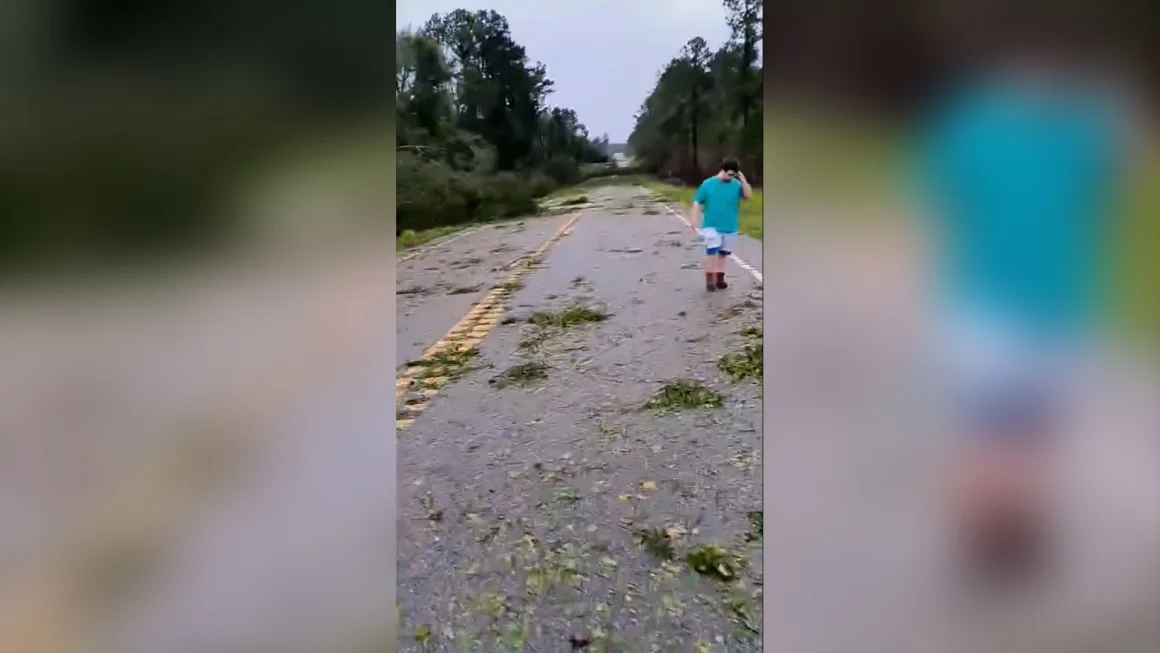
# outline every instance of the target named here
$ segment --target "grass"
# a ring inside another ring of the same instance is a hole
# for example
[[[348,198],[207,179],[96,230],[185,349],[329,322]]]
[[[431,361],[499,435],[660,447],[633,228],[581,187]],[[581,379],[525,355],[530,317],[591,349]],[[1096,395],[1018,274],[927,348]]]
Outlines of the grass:
[[[718,369],[735,381],[752,380],[759,382],[763,380],[763,344],[759,343],[746,346],[744,350],[740,352],[726,354],[718,360]]]
[[[703,408],[717,408],[722,406],[724,402],[722,396],[711,389],[695,381],[679,380],[666,383],[645,405],[645,408],[666,412],[673,411]]]
[[[543,344],[554,334],[571,327],[591,323],[603,322],[611,316],[602,309],[576,304],[555,312],[540,311],[531,314],[526,321],[536,328],[519,342],[517,346],[522,350],[533,350]]]
[[[739,217],[739,229],[742,234],[761,240],[763,233],[762,213],[763,209],[763,189],[754,189],[752,199],[742,202]],[[666,200],[679,205],[671,207],[676,210],[686,212],[691,204],[695,189],[673,185],[654,180],[649,180],[644,183],[649,189]]]
[[[1153,181],[1160,178],[1160,152],[1153,152],[1129,182],[1126,195],[1123,220],[1118,223],[1121,227],[1116,236],[1112,259],[1115,266],[1113,273],[1113,299],[1118,320],[1130,336],[1155,346],[1160,344],[1160,187]]]
[[[448,291],[447,295],[455,295],[475,293],[482,289],[482,284],[478,284],[476,285],[455,287]]]
[[[517,348],[521,350],[528,351],[533,350],[545,343],[548,338],[548,332],[544,329],[538,329],[524,337],[517,343]]]
[[[425,359],[414,361],[409,361],[407,365],[422,368],[419,378],[427,378],[446,377],[450,379],[457,379],[472,369],[471,363],[479,355],[479,350],[475,348],[452,347],[441,351]]]
[[[899,196],[905,142],[890,126],[859,121],[848,115],[828,115],[823,111],[777,107],[767,113],[762,125],[766,141],[778,144],[764,160],[764,178],[778,188],[779,196],[791,201],[805,200],[813,204],[848,206],[858,207],[861,215],[866,206],[894,205]]]
[[[675,555],[675,551],[672,539],[668,532],[663,529],[648,529],[640,531],[637,535],[637,539],[640,545],[649,555],[658,560],[664,561],[674,559]]]
[[[399,252],[420,246],[462,230],[470,225],[448,225],[419,231],[411,230],[406,230],[397,236],[396,241],[396,251]]]
[[[525,220],[528,216],[505,220],[497,220],[482,222],[478,221],[454,225],[441,226],[422,230],[406,230],[396,236],[396,251],[400,252],[427,244],[431,242],[469,228],[486,224],[499,224]],[[569,206],[589,203],[588,196],[576,194],[581,188],[597,185],[602,185],[601,178],[597,177],[579,184],[559,189],[540,199],[541,203],[546,201],[550,202],[564,198],[562,202],[555,202],[561,206]],[[611,181],[617,177],[609,177],[609,183],[616,183]]]
[[[689,552],[685,558],[686,563],[697,573],[724,582],[730,582],[736,579],[737,573],[745,564],[744,559],[721,548],[713,545],[705,545]]]
[[[732,319],[743,315],[745,311],[760,308],[758,304],[751,299],[746,299],[731,306],[721,311],[721,320],[727,320]]]
[[[750,528],[745,539],[750,542],[762,539],[763,535],[763,511],[750,511],[746,513],[748,520],[750,524]]]
[[[532,361],[515,365],[489,381],[491,385],[501,389],[512,385],[524,386],[547,378],[550,367],[542,362]]]
[[[565,328],[586,323],[602,322],[608,319],[609,314],[602,309],[578,305],[574,305],[556,312],[536,312],[529,316],[528,322],[536,326]]]

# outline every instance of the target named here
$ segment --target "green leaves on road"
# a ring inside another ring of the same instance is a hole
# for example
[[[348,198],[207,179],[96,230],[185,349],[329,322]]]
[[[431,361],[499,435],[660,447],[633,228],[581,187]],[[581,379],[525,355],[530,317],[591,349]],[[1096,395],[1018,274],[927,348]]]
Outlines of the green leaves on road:
[[[746,346],[743,351],[724,355],[718,361],[718,368],[734,381],[753,380],[759,382],[763,381],[763,344],[759,343]]]
[[[711,389],[696,381],[686,380],[675,380],[667,383],[645,404],[645,408],[664,412],[703,408],[720,408],[724,402],[723,397]]]
[[[518,345],[520,349],[533,350],[541,346],[551,337],[560,333],[569,328],[585,324],[603,322],[612,316],[602,308],[574,304],[561,310],[553,312],[546,312],[542,311],[533,313],[527,318],[527,322],[535,328],[522,339]]]
[[[476,347],[464,347],[456,345],[435,353],[424,359],[408,362],[408,365],[421,368],[422,372],[417,378],[446,377],[450,379],[458,379],[473,368],[471,362],[480,354]]]
[[[513,385],[524,386],[547,378],[550,367],[543,363],[536,361],[531,361],[514,365],[504,372],[490,380],[489,383],[495,387],[501,389]]]
[[[603,309],[579,305],[574,305],[556,312],[537,312],[528,317],[528,322],[536,326],[565,328],[586,323],[603,322],[611,316]]]
[[[724,582],[731,582],[736,579],[738,571],[744,567],[746,563],[745,558],[714,545],[706,545],[689,552],[686,556],[686,561],[693,570],[699,574],[711,577]]]

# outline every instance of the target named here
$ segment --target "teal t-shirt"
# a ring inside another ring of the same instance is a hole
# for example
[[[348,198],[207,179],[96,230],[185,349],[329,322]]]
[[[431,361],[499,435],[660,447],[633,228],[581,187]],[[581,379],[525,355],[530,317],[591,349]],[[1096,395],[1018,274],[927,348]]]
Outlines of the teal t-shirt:
[[[739,209],[742,196],[742,186],[738,180],[722,180],[714,176],[705,180],[697,190],[693,201],[703,207],[703,219],[701,228],[712,228],[723,234],[734,234],[738,232],[739,226]]]
[[[1104,249],[1117,162],[1115,131],[1100,95],[1073,88],[1047,99],[1030,97],[1019,88],[1001,83],[982,83],[957,96],[928,127],[922,149],[927,195],[935,204],[940,244],[943,301],[997,312],[1030,328],[1072,328],[1096,317]]]

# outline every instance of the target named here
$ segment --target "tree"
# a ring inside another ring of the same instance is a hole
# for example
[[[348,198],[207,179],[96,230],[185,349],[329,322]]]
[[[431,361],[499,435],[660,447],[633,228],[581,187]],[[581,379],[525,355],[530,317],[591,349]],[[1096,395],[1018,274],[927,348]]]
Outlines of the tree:
[[[740,123],[739,137],[736,144],[739,154],[752,167],[755,162],[760,170],[761,114],[761,98],[762,88],[759,69],[755,69],[758,59],[758,49],[762,36],[763,4],[758,0],[723,0],[732,37],[731,46],[738,50],[739,57],[733,63],[737,71],[732,96],[728,98]]]
[[[579,181],[582,163],[607,160],[606,141],[593,140],[572,109],[547,105],[554,85],[543,65],[529,60],[523,47],[513,40],[507,20],[498,12],[458,10],[433,16],[416,32],[404,31],[396,34],[396,140],[399,148],[397,174],[398,201],[396,214],[398,229],[415,229],[471,220],[521,214],[536,208],[532,197],[550,191],[554,185]]]
[[[733,38],[714,53],[700,36],[689,40],[676,58],[672,59],[660,72],[655,86],[638,111],[634,130],[627,144],[649,171],[666,176],[676,176],[688,182],[700,181],[725,156],[740,158],[749,178],[758,183],[761,177],[761,68],[757,64],[757,49],[760,37],[761,6],[752,0],[730,0],[725,3],[729,23],[733,28]]]
[[[396,57],[396,102],[398,115],[402,122],[424,131],[434,138],[438,139],[451,124],[451,99],[448,86],[452,79],[451,71],[437,44],[428,37],[407,32],[397,34]]]

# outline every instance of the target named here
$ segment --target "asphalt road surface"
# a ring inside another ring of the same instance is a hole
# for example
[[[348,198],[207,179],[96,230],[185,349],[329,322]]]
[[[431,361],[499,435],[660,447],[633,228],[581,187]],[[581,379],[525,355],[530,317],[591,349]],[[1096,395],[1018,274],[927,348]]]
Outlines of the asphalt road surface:
[[[700,250],[688,228],[638,189],[608,186],[588,193],[594,204],[573,222],[569,215],[481,233],[405,263],[399,270],[400,290],[430,279],[429,293],[414,305],[399,303],[399,333],[443,334],[455,321],[441,307],[457,261],[481,259],[482,270],[497,270],[513,250],[526,253],[572,223],[521,279],[463,377],[445,385],[398,438],[400,650],[542,650],[675,651],[727,645],[732,650],[759,650],[761,591],[761,380],[729,381],[718,368],[718,359],[761,340],[750,329],[760,328],[762,292],[753,275],[734,267],[729,290],[707,296],[697,267]],[[644,407],[667,383],[701,384],[707,401],[721,406],[665,410]],[[724,567],[728,581],[692,572],[683,556],[710,544],[721,548],[709,562]],[[575,307],[591,308],[598,321],[541,325],[528,322],[537,313],[562,316]],[[491,285],[500,281],[481,271],[472,277]],[[512,372],[542,366],[539,378]]]
[[[249,328],[223,320],[161,323],[154,339],[109,329],[181,361],[124,355],[150,372],[181,369],[180,381],[233,397],[249,410],[240,422],[194,428],[246,446],[240,460],[192,486],[160,492],[181,470],[123,489],[142,504],[108,498],[123,511],[158,516],[162,537],[153,564],[112,574],[147,577],[125,602],[95,590],[89,597],[109,612],[96,647],[11,645],[3,650],[92,650],[128,653],[266,653],[468,651],[740,652],[761,650],[762,633],[774,650],[832,653],[1155,652],[1160,583],[1160,388],[1154,363],[1137,355],[1108,358],[1080,411],[1082,432],[1065,450],[1066,560],[1041,595],[982,600],[952,572],[940,534],[939,463],[945,444],[930,427],[930,395],[921,366],[921,263],[905,230],[858,222],[825,229],[826,221],[780,208],[767,215],[765,243],[741,238],[725,292],[705,293],[698,245],[688,226],[643,189],[610,185],[586,190],[592,204],[572,213],[504,223],[462,233],[400,257],[390,294],[390,257],[380,253],[298,293],[277,307],[255,306]],[[12,445],[2,507],[24,505],[23,460],[50,460]],[[69,605],[76,586],[63,583],[45,600],[10,584],[2,607]],[[48,524],[39,529],[8,527],[0,539],[6,551],[43,552]],[[91,422],[60,430],[64,452],[104,435]],[[73,364],[70,377],[110,388],[113,374]],[[48,516],[96,512],[75,488],[64,488],[74,512],[40,510]],[[159,381],[135,369],[128,379],[163,392]],[[231,336],[228,357],[201,354],[224,349],[208,333]],[[134,542],[111,561],[146,559]],[[396,378],[395,416],[385,409],[385,388]],[[397,458],[384,459],[393,419]],[[43,633],[61,633],[60,621],[44,617]],[[265,294],[237,294],[242,307]],[[167,503],[167,494],[199,501]],[[126,466],[105,475],[128,478]]]
[[[1025,651],[1152,650],[1160,564],[1158,382],[1152,364],[1140,361],[1109,362],[1082,410],[1084,431],[1101,437],[1076,438],[1066,450],[1061,497],[1068,544],[1060,569],[1037,593],[981,597],[955,573],[941,528],[939,463],[946,442],[932,435],[929,392],[922,369],[921,264],[904,230],[840,226],[776,215],[765,227],[770,269],[762,270],[761,243],[743,237],[737,252],[754,274],[731,262],[729,290],[707,295],[698,268],[700,254],[690,228],[641,188],[613,186],[587,191],[593,204],[579,213],[486,229],[415,255],[398,268],[400,375],[397,391],[399,651],[760,651],[763,616],[774,651]],[[727,372],[761,341],[768,378],[732,378]],[[464,283],[479,284],[474,294],[455,294]],[[774,481],[762,487],[763,467]]]

